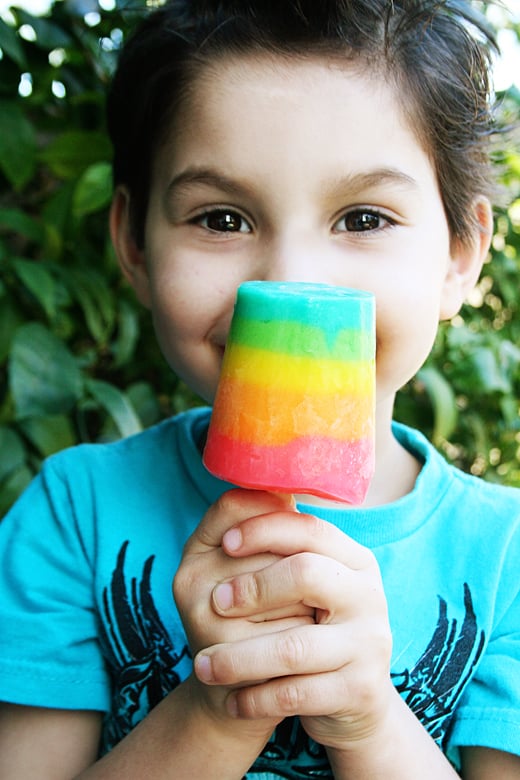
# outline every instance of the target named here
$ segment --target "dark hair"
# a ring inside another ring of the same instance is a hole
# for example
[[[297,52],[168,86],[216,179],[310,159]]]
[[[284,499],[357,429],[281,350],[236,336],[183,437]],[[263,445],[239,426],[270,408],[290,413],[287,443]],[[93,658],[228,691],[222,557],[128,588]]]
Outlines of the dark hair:
[[[484,19],[464,0],[172,0],[147,15],[123,48],[108,100],[108,126],[114,149],[114,184],[125,184],[130,194],[132,227],[137,244],[143,245],[152,164],[158,147],[169,130],[201,68],[223,56],[249,54],[260,51],[303,57],[313,54],[340,57],[349,62],[367,64],[394,85],[410,123],[435,167],[452,240],[468,238],[474,226],[471,205],[477,195],[490,193],[492,180],[489,144],[494,125],[489,79],[490,57],[497,44]]]

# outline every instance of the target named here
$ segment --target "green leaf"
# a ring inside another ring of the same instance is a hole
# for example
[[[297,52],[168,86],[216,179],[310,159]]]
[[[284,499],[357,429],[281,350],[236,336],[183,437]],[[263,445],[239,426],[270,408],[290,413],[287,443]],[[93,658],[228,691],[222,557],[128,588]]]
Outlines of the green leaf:
[[[23,48],[17,33],[12,27],[6,24],[4,20],[0,18],[0,47],[4,53],[6,55],[18,65],[22,71],[26,71],[28,67]]]
[[[81,373],[73,356],[62,342],[40,323],[30,323],[20,327],[14,337],[9,366],[9,381],[18,419],[34,416],[41,416],[59,414],[70,410],[81,396],[83,383]]]
[[[104,381],[91,379],[87,383],[87,388],[93,397],[107,412],[113,420],[121,436],[125,437],[136,433],[142,430],[142,425],[134,409],[127,396],[114,386]]]
[[[62,184],[50,196],[41,210],[41,216],[45,226],[45,242],[43,250],[46,257],[59,260],[62,256],[67,243],[70,230],[71,221],[72,200],[75,183],[71,181]]]
[[[513,378],[515,374],[520,378],[520,348],[510,340],[506,339],[498,343],[498,350],[500,363],[505,373],[512,378]]]
[[[64,415],[53,415],[45,417],[32,417],[25,420],[20,423],[20,427],[24,434],[40,453],[42,457],[46,457],[65,448],[75,444],[75,435],[69,418]]]
[[[138,316],[135,308],[123,300],[119,303],[118,320],[118,327],[117,338],[112,347],[115,358],[115,366],[118,367],[125,365],[133,356],[139,335],[139,325]]]
[[[2,424],[0,427],[0,482],[16,469],[25,464],[26,457],[26,453],[23,441],[19,435],[11,428]]]
[[[0,227],[5,228],[26,238],[36,243],[41,244],[43,240],[44,230],[40,223],[20,209],[14,208],[4,208],[0,210]]]
[[[130,385],[127,389],[127,396],[135,409],[144,427],[148,427],[156,423],[160,419],[161,413],[159,402],[153,388],[149,383],[140,381]]]
[[[56,176],[66,179],[73,178],[82,174],[89,166],[102,160],[110,160],[110,145],[106,136],[102,133],[77,130],[65,131],[59,136],[47,147],[40,154],[40,159],[47,164]]]
[[[34,475],[28,467],[24,465],[12,471],[8,477],[0,483],[0,518],[4,516],[19,495],[28,485]]]
[[[70,217],[72,200],[75,184],[74,182],[67,182],[58,187],[49,197],[45,203],[41,212],[42,218],[46,225],[54,227],[60,234],[64,232]]]
[[[503,396],[500,400],[500,409],[505,422],[508,427],[511,431],[520,429],[520,420],[518,406],[518,399],[511,395],[509,396]]]
[[[92,165],[87,168],[81,176],[75,188],[73,199],[73,212],[76,217],[82,217],[90,213],[98,211],[107,206],[110,202],[112,194],[112,180],[111,165],[105,162],[101,162]]]
[[[20,24],[28,24],[34,29],[36,36],[36,42],[38,46],[48,51],[57,48],[68,48],[72,43],[72,38],[60,27],[50,21],[43,18],[32,15],[20,7],[17,11],[18,20]]]
[[[437,446],[443,441],[448,439],[455,429],[457,424],[458,413],[455,395],[452,388],[441,373],[434,366],[427,366],[420,370],[418,374],[418,378],[424,385],[433,407],[434,416],[433,443]]]
[[[17,330],[23,322],[22,316],[11,299],[3,295],[0,299],[0,363],[3,363],[9,353],[14,336]]]
[[[105,280],[101,275],[94,271],[83,269],[68,269],[63,279],[71,294],[79,303],[84,313],[89,331],[98,344],[104,344],[113,326],[115,315],[113,296]]]
[[[21,190],[34,174],[36,162],[36,145],[33,127],[26,118],[22,109],[15,101],[0,100],[0,167],[9,181],[16,190]]]
[[[511,383],[501,367],[494,351],[490,348],[486,348],[482,347],[473,354],[468,357],[468,362],[473,369],[472,373],[475,382],[473,389],[480,392],[489,393],[497,392],[507,394],[512,391]]]
[[[17,275],[27,289],[31,292],[41,305],[47,315],[51,320],[55,317],[56,311],[56,285],[54,277],[49,270],[45,266],[38,262],[21,259],[13,259],[12,265]]]

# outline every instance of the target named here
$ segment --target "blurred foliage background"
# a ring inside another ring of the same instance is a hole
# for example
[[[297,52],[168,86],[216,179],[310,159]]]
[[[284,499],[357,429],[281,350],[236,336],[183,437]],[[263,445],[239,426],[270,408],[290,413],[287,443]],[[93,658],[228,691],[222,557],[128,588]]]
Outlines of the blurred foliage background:
[[[103,103],[119,46],[138,15],[147,11],[143,1],[121,5],[111,0],[56,0],[42,17],[16,7],[2,14],[0,25],[0,517],[50,453],[82,441],[105,441],[132,434],[171,414],[200,402],[170,372],[155,344],[150,319],[121,280],[108,238],[107,212],[111,194],[110,147],[105,134]],[[447,327],[443,325],[428,364],[398,396],[396,417],[425,431],[447,458],[464,469],[494,481],[520,486],[520,332],[518,283],[520,266],[520,153],[512,149],[496,156],[509,207],[498,209],[492,253],[468,305]],[[520,94],[515,87],[499,96],[510,117],[519,116]],[[508,31],[520,39],[520,30],[511,20]]]

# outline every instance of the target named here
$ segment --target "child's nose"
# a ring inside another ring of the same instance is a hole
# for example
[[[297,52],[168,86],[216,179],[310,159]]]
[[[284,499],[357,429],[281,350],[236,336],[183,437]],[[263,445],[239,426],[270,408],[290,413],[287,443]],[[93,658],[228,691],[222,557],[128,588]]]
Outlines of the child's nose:
[[[320,283],[337,284],[336,275],[337,265],[335,261],[334,254],[330,249],[316,241],[300,241],[271,248],[267,252],[264,258],[263,279],[270,281]]]

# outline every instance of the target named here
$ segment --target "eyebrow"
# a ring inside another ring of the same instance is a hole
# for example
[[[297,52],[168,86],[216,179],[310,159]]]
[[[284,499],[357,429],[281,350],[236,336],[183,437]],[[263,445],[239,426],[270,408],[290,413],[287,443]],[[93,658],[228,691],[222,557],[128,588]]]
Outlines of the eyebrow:
[[[419,190],[419,184],[413,177],[398,169],[390,167],[384,167],[365,172],[361,172],[337,177],[327,184],[327,189],[332,195],[341,194],[347,191],[360,192],[373,187],[380,186],[410,190]],[[178,190],[191,185],[204,185],[216,188],[233,196],[241,196],[252,193],[250,187],[212,168],[192,166],[173,177],[167,188],[167,198],[175,196]]]
[[[250,192],[250,188],[214,169],[198,167],[190,167],[173,177],[167,188],[167,197],[175,197],[176,192],[184,187],[201,184],[219,189],[231,195],[238,196],[243,195]]]
[[[384,167],[365,172],[361,172],[335,178],[330,185],[330,190],[333,194],[348,191],[357,192],[379,186],[396,188],[408,190],[419,190],[419,184],[416,179],[404,172],[398,169],[389,167]]]

